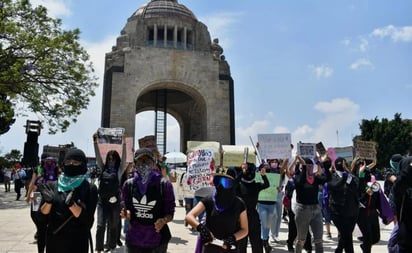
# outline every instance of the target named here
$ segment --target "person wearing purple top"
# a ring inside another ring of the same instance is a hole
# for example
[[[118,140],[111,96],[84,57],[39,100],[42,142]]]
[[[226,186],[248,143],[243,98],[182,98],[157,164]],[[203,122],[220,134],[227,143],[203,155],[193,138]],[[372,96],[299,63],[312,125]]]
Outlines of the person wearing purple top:
[[[127,253],[166,253],[168,243],[171,239],[171,235],[167,223],[173,220],[175,209],[175,199],[173,187],[170,181],[163,179],[159,171],[154,169],[156,165],[154,155],[151,149],[145,148],[137,149],[134,155],[135,166],[136,172],[134,177],[127,180],[122,187],[122,204],[121,216],[129,220],[129,227],[126,236]]]

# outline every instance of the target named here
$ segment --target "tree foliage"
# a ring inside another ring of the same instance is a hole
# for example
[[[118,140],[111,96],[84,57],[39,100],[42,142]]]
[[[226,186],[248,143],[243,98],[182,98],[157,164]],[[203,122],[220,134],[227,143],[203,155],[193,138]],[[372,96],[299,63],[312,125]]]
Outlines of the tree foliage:
[[[0,135],[1,135],[9,131],[11,126],[15,121],[14,116],[14,112],[12,103],[7,99],[7,96],[0,94]]]
[[[98,85],[93,74],[94,70],[88,54],[79,43],[80,33],[79,29],[69,30],[63,30],[61,20],[48,17],[46,8],[42,6],[33,8],[28,0],[1,0],[0,7],[0,95],[6,97],[5,101],[13,105],[13,110],[31,111],[37,114],[49,127],[49,133],[65,132],[69,126],[71,122],[75,122],[83,109],[87,108],[90,101],[90,97],[95,95],[94,90]],[[22,105],[29,108],[17,108],[16,105]],[[0,104],[5,102],[1,99]]]
[[[379,119],[377,118],[370,120],[363,119],[360,125],[361,135],[354,138],[356,139],[366,141],[373,141],[377,143],[377,168],[383,168],[388,167],[389,160],[392,155],[398,153],[402,155],[410,154],[412,150],[412,122],[409,120],[402,120],[400,113],[396,113],[393,120],[389,120],[385,118]]]
[[[0,158],[1,162],[1,165],[4,167],[12,167],[17,163],[21,162],[21,160],[23,156],[20,151],[16,149],[12,149],[9,153],[5,154],[4,156]]]

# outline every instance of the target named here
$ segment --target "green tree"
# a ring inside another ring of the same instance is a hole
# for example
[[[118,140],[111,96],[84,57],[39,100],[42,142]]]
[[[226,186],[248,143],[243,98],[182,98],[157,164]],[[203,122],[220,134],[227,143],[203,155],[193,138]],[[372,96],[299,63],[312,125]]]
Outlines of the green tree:
[[[61,20],[48,17],[46,8],[42,6],[33,8],[28,0],[2,0],[0,4],[0,95],[6,99],[0,99],[0,103],[12,105],[13,111],[22,113],[28,110],[37,114],[49,127],[49,133],[53,134],[59,131],[65,132],[71,123],[76,121],[82,110],[87,108],[90,101],[90,97],[95,95],[94,89],[98,86],[92,64],[89,60],[89,55],[79,43],[80,33],[79,29],[69,30],[63,30]],[[16,108],[18,104],[21,108]]]
[[[7,96],[0,94],[0,135],[1,135],[9,131],[11,126],[15,121],[14,116],[14,112],[12,103],[7,99]]]
[[[21,160],[23,156],[20,151],[16,149],[12,149],[10,152],[4,155],[4,159],[8,162],[9,166],[10,167],[11,167],[15,164],[19,162],[21,162]]]
[[[402,120],[400,113],[396,113],[393,120],[389,120],[385,118],[379,119],[377,118],[370,120],[363,119],[360,125],[361,135],[354,138],[356,139],[366,141],[373,141],[377,143],[377,168],[381,169],[389,166],[389,160],[392,155],[398,153],[402,155],[409,154],[412,150],[412,124],[410,120]]]

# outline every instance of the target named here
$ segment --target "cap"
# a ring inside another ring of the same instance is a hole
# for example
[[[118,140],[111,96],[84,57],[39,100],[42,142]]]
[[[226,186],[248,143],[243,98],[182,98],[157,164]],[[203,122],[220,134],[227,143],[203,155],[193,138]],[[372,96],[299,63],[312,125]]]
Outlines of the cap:
[[[151,149],[147,148],[141,148],[137,150],[136,149],[134,156],[134,160],[135,162],[140,158],[144,156],[147,156],[154,161],[155,161],[153,151]]]
[[[219,167],[221,168],[218,168],[216,173],[212,173],[212,176],[215,177],[226,177],[234,180],[236,177],[236,171],[233,169],[223,167]]]

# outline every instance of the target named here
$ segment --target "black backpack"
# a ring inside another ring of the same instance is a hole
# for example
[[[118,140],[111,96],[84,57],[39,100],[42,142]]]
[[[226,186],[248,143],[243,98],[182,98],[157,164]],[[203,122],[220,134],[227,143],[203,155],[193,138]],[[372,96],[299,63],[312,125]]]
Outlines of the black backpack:
[[[110,173],[106,171],[103,171],[99,179],[99,183],[98,192],[100,200],[104,203],[110,203],[109,201],[111,197],[116,197],[117,201],[110,204],[118,203],[119,199],[120,187],[119,181],[117,173]]]

